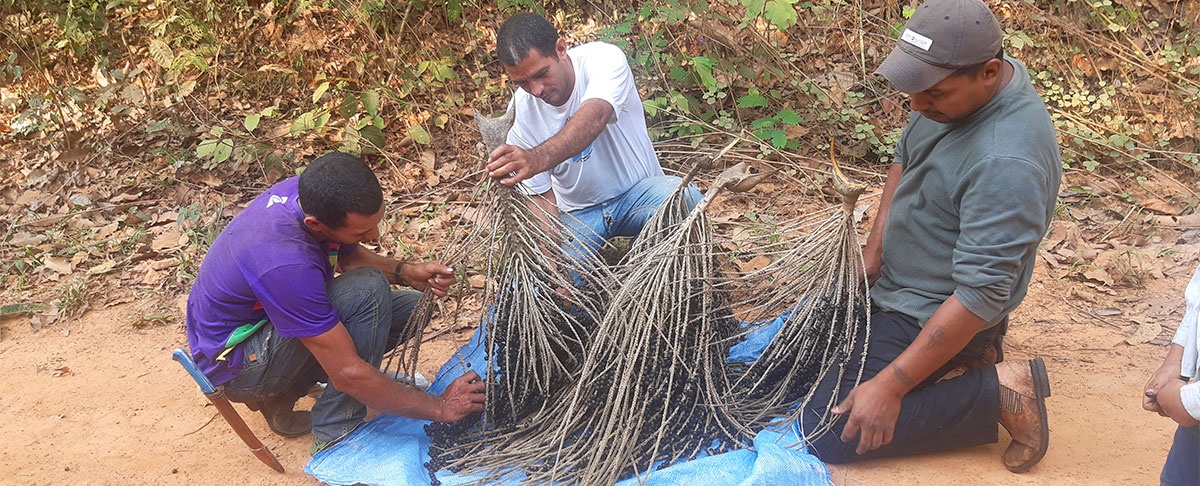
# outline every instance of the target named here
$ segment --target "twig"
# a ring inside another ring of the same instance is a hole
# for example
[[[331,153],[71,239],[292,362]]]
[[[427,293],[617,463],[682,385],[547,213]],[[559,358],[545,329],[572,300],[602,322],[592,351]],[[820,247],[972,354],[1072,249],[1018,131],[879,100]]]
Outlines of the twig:
[[[27,226],[41,226],[47,224],[54,224],[60,221],[75,217],[100,211],[107,211],[109,210],[122,211],[134,206],[159,203],[169,199],[154,199],[152,200],[141,200],[113,205],[96,207],[77,211],[71,213],[51,216],[31,221],[13,224],[13,228],[19,228]]]
[[[193,434],[203,429],[213,422],[219,414],[214,414],[211,418],[198,428],[190,432],[184,434],[180,437],[185,437]]]
[[[1132,204],[1130,208],[1120,222],[1113,226],[1095,241],[1106,241],[1109,235],[1113,233],[1113,232],[1127,221],[1133,213],[1139,210],[1139,206]]]
[[[1109,322],[1105,317],[1077,305],[1073,303],[1065,297],[1059,299],[1065,304],[1081,313],[1097,320],[1101,323],[1114,329],[1123,330],[1121,326]]]

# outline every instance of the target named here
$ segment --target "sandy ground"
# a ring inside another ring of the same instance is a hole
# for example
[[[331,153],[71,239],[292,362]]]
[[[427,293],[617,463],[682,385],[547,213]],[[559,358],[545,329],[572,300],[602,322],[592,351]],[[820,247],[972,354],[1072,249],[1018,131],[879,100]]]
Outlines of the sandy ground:
[[[82,318],[34,331],[25,317],[0,320],[0,370],[4,370],[0,390],[0,483],[17,484],[313,484],[318,482],[304,473],[311,437],[284,439],[271,434],[261,416],[235,404],[251,427],[274,452],[287,470],[280,475],[256,461],[169,355],[174,348],[186,345],[181,324],[138,330],[131,325],[141,315],[134,302],[90,311]],[[1101,293],[1077,281],[1051,277],[1040,267],[1028,299],[1014,315],[1005,350],[1009,359],[1044,356],[1050,372],[1053,396],[1049,399],[1051,447],[1043,463],[1023,475],[1008,473],[999,459],[1009,439],[1002,430],[1000,444],[920,457],[873,461],[831,468],[834,485],[952,484],[961,485],[1006,484],[1050,485],[1091,484],[1154,484],[1170,442],[1173,423],[1140,409],[1139,395],[1148,376],[1166,352],[1163,346],[1180,319],[1182,290],[1191,272],[1176,272],[1147,282],[1140,288]],[[464,343],[469,336],[446,334],[424,347],[422,369],[430,376],[456,343]],[[1126,341],[1139,327],[1135,319],[1163,326],[1155,339],[1135,346]],[[1195,262],[1175,261],[1176,268],[1195,268]],[[1120,316],[1110,309],[1126,309]]]

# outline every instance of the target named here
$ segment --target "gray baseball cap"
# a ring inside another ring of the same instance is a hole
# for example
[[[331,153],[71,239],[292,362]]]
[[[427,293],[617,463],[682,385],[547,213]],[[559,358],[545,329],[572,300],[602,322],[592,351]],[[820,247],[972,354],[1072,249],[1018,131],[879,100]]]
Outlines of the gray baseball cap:
[[[982,63],[996,56],[1001,51],[1002,29],[988,6],[980,0],[929,0],[919,6],[906,24],[896,46],[874,73],[885,77],[900,91],[911,94],[926,90],[943,80],[957,69]]]

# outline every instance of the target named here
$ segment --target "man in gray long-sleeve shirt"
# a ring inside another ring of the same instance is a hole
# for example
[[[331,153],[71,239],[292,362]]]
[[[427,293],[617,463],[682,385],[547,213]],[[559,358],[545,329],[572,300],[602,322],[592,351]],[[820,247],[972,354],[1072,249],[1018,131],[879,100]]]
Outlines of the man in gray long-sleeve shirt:
[[[988,7],[979,0],[930,0],[917,8],[892,52],[876,72],[909,95],[913,113],[899,141],[875,222],[864,252],[873,303],[870,340],[861,384],[851,390],[856,369],[844,374],[843,394],[830,402],[835,377],[820,386],[812,403],[838,403],[831,411],[838,417],[832,432],[812,441],[813,454],[828,462],[847,462],[863,458],[913,454],[997,442],[997,422],[1014,438],[1004,456],[1004,464],[1013,472],[1025,471],[1042,459],[1048,446],[1045,400],[1050,388],[1042,360],[1000,363],[1000,342],[1009,314],[1025,296],[1035,263],[1036,249],[1052,218],[1062,172],[1053,124],[1022,63],[1002,54],[1000,27]],[[818,407],[801,422],[811,431],[824,411]],[[960,365],[971,367],[963,376],[939,381],[947,372]]]

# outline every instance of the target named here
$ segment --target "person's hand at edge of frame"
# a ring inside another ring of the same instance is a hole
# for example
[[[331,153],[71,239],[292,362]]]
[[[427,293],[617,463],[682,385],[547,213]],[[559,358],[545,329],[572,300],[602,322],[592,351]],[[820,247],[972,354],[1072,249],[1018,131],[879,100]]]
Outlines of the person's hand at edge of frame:
[[[1148,411],[1154,412],[1164,417],[1169,417],[1161,407],[1157,400],[1157,395],[1165,386],[1173,381],[1180,381],[1180,367],[1178,363],[1171,363],[1171,359],[1167,359],[1162,364],[1150,377],[1145,387],[1143,398],[1143,408]]]
[[[1193,427],[1200,423],[1196,418],[1191,415],[1182,401],[1182,397],[1181,388],[1187,384],[1184,380],[1177,379],[1168,381],[1152,398],[1161,410],[1160,414],[1172,420],[1181,426],[1186,427]]]

